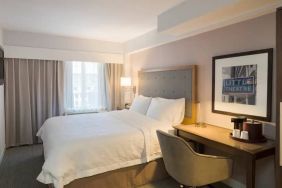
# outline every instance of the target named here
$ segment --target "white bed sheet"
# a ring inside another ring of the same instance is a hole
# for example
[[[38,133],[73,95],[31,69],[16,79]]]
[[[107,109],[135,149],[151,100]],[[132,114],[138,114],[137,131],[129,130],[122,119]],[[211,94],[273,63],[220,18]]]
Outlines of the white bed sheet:
[[[37,179],[41,182],[47,184],[54,184],[55,188],[61,188],[65,185],[76,179],[86,177],[121,168],[148,162],[157,158],[161,157],[160,149],[156,133],[157,129],[167,131],[172,129],[170,124],[158,121],[133,111],[124,110],[110,112],[78,115],[54,117],[47,120],[38,132],[36,136],[40,136],[43,141],[45,160],[42,170]]]

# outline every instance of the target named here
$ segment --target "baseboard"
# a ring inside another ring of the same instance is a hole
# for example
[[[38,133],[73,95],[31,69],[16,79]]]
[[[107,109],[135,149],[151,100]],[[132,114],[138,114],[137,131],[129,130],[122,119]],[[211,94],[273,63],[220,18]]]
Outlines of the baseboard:
[[[246,188],[246,185],[234,179],[230,178],[230,179],[223,181],[223,183],[231,187],[240,188]]]

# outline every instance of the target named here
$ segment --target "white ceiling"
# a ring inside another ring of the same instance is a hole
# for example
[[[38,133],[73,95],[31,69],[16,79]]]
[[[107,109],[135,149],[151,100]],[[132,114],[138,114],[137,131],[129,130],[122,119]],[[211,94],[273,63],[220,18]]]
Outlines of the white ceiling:
[[[116,42],[123,42],[141,35],[157,27],[157,16],[163,12],[175,6],[184,1],[185,0],[0,0],[0,26],[5,29],[12,30],[24,31],[42,33],[65,36],[94,39]]]

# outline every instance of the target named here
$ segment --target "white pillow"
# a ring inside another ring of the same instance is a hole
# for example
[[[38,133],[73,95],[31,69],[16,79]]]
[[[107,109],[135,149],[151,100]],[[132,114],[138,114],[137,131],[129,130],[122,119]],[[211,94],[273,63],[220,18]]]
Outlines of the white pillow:
[[[148,109],[151,102],[152,97],[147,97],[140,95],[135,97],[133,102],[129,110],[135,111],[140,113],[146,115]]]
[[[147,116],[162,121],[168,122],[172,124],[172,125],[176,125],[180,124],[183,120],[185,112],[185,98],[175,99],[154,98],[153,98],[147,112]]]

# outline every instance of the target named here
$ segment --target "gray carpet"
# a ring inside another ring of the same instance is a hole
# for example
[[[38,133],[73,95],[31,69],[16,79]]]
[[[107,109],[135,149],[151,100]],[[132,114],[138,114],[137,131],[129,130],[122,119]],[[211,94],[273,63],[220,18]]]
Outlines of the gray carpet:
[[[40,172],[43,162],[42,149],[42,145],[32,145],[34,146],[29,146],[17,147],[6,150],[3,160],[0,166],[0,188],[46,188],[49,186],[39,183],[41,182],[36,181],[36,178]]]
[[[35,145],[29,146],[17,147],[6,150],[3,160],[0,166],[0,188],[48,188],[48,186],[40,183],[36,179],[41,170],[42,165],[44,160],[42,154],[42,145]],[[180,184],[169,178],[164,180],[156,182],[139,187],[140,188],[178,188]],[[227,188],[229,187],[222,184],[217,184],[213,187],[220,188]]]

